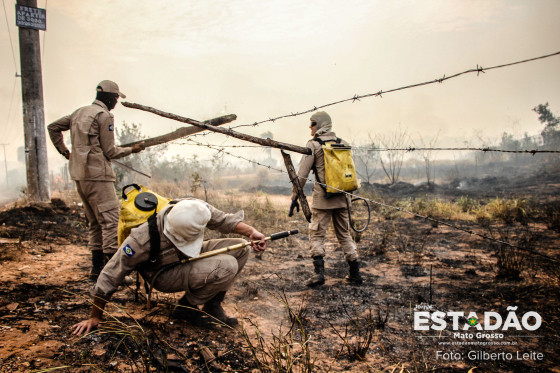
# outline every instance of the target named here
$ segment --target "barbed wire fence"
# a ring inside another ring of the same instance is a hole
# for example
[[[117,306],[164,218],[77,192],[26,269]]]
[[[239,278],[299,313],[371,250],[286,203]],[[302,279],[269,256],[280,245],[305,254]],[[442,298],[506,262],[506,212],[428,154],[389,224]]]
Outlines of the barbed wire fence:
[[[352,97],[313,107],[309,109],[279,116],[251,123],[227,127],[232,130],[244,127],[256,127],[265,123],[272,123],[285,118],[296,117],[346,102],[355,102],[365,98],[376,97],[382,97],[382,95],[413,88],[435,84],[440,84],[446,81],[463,75],[476,73],[477,76],[488,71],[548,58],[560,55],[560,51],[554,53],[523,60],[484,68],[477,64],[476,68],[470,69],[447,76],[445,74],[440,78],[418,83],[411,84],[387,90],[380,90],[376,92],[360,95],[356,94]],[[523,251],[528,251],[552,261],[558,262],[558,260],[546,255],[490,236],[431,217],[418,214],[408,210],[347,192],[334,188],[344,194],[359,198],[375,205],[395,210],[434,223],[439,224],[503,245]],[[534,155],[538,153],[560,153],[560,150],[544,150],[530,149],[518,150],[496,149],[488,147],[479,148],[469,147],[451,147],[447,148],[437,147],[414,147],[410,146],[405,148],[361,148],[369,152],[402,151],[410,152],[419,151],[470,151],[516,153],[522,153]],[[287,171],[273,167],[245,157],[227,152],[225,147],[238,148],[247,148],[252,147],[267,148],[260,145],[218,145],[204,144],[193,139],[197,137],[207,136],[213,133],[207,131],[189,136],[182,145],[190,144],[211,149],[220,153],[243,160],[274,171],[287,174]],[[307,179],[307,181],[316,182],[326,187],[326,185],[314,180]]]
[[[362,196],[344,191],[335,187],[322,183],[315,179],[307,178],[306,182],[316,182],[322,186],[331,188],[351,197],[356,198],[356,197],[378,206],[391,209],[434,223],[443,225],[459,231],[501,244],[519,250],[526,251],[553,261],[558,262],[558,260],[544,254],[511,243],[500,239],[476,232],[471,229],[458,226],[442,220],[436,219],[432,217],[423,215],[395,206],[378,201]],[[240,159],[253,164],[275,171],[285,174],[289,176],[287,171],[268,165],[263,164],[259,162],[239,155],[233,154],[225,150],[225,148],[199,142],[190,138],[185,139],[194,145],[211,149],[223,154]]]

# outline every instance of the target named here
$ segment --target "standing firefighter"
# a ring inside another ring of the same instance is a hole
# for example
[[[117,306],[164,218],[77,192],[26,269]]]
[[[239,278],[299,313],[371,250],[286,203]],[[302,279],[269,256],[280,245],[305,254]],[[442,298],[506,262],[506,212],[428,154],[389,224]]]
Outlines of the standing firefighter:
[[[299,165],[298,174],[300,185],[304,186],[311,170],[315,173],[316,181],[314,185],[312,196],[312,215],[309,227],[309,235],[315,275],[306,282],[307,286],[314,287],[324,284],[325,280],[324,273],[324,264],[326,233],[332,221],[335,233],[349,266],[349,275],[346,279],[349,283],[359,284],[363,282],[360,272],[356,245],[349,231],[349,214],[345,194],[341,193],[330,194],[325,189],[325,165],[324,154],[322,145],[329,142],[348,145],[344,140],[338,139],[332,129],[331,117],[325,112],[321,111],[313,114],[310,119],[310,127],[313,138],[305,145],[312,150],[312,154],[303,156]],[[299,210],[296,191],[294,187],[289,215],[293,215],[294,209]]]
[[[117,238],[117,230],[120,206],[116,193],[114,184],[116,177],[109,160],[139,152],[145,148],[142,142],[129,148],[115,146],[114,129],[114,118],[110,111],[116,106],[119,97],[127,97],[120,92],[117,84],[107,79],[98,83],[96,99],[91,105],[80,108],[70,115],[64,117],[52,123],[48,127],[50,138],[57,149],[69,162],[69,171],[71,178],[75,181],[78,193],[82,201],[89,227],[89,240],[88,245],[92,253],[92,266],[90,277],[92,281],[96,280],[106,261],[105,256],[110,256],[118,249]],[[72,153],[66,146],[64,142],[63,132],[68,130],[71,132]]]
[[[237,318],[227,316],[221,305],[225,295],[248,260],[250,251],[247,246],[230,252],[202,258],[198,260],[181,262],[185,258],[195,258],[204,253],[234,245],[246,243],[244,239],[236,238],[214,239],[203,241],[205,227],[223,233],[236,233],[248,237],[254,250],[258,252],[265,250],[267,245],[264,235],[242,221],[244,217],[243,211],[233,214],[225,213],[202,201],[195,199],[185,199],[169,205],[157,212],[156,227],[147,222],[132,230],[119,249],[102,271],[95,285],[91,288],[90,293],[94,299],[94,305],[89,318],[73,326],[75,335],[87,333],[100,323],[105,305],[125,277],[133,270],[138,270],[144,279],[152,284],[155,289],[164,292],[185,292],[172,313],[173,318],[184,319],[194,325],[206,325],[209,321],[206,315],[230,326],[237,325]],[[203,305],[202,312],[198,309],[198,305]]]

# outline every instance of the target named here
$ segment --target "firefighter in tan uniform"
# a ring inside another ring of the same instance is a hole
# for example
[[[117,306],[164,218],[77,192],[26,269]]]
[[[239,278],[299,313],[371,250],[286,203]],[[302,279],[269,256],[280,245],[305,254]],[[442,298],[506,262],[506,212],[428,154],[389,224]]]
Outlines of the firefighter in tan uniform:
[[[267,247],[264,235],[242,221],[244,217],[243,211],[233,214],[225,213],[200,200],[194,199],[184,199],[175,204],[168,205],[157,214],[157,229],[159,237],[160,250],[154,261],[150,261],[150,242],[149,223],[145,223],[132,230],[117,252],[103,269],[95,285],[91,288],[90,293],[94,299],[94,305],[89,319],[73,325],[74,334],[79,335],[86,333],[99,324],[106,303],[126,276],[133,270],[138,270],[146,281],[151,282],[154,275],[160,271],[153,284],[154,288],[163,292],[185,292],[172,313],[173,317],[186,320],[195,325],[206,325],[208,321],[206,314],[230,326],[237,325],[237,318],[227,316],[221,305],[225,295],[246,263],[250,252],[248,247],[190,262],[176,264],[183,258],[198,256],[202,253],[246,242],[240,238],[215,239],[203,241],[205,227],[223,233],[237,233],[250,238],[254,251],[261,252]],[[202,313],[197,307],[203,304]]]
[[[359,271],[359,265],[356,245],[349,231],[349,217],[345,194],[336,195],[327,199],[325,190],[317,181],[317,177],[320,183],[325,184],[325,167],[322,146],[316,139],[318,138],[324,142],[336,141],[337,137],[332,130],[331,118],[326,112],[320,111],[313,114],[310,119],[310,127],[313,138],[305,145],[312,150],[312,155],[303,155],[297,172],[300,182],[303,188],[312,169],[316,175],[316,180],[313,187],[311,208],[312,212],[311,221],[309,225],[309,236],[315,274],[305,284],[311,288],[325,283],[324,270],[324,264],[326,233],[332,221],[336,237],[343,251],[345,258],[349,265],[349,275],[346,280],[355,284],[361,284],[363,281]],[[294,209],[299,210],[295,188],[293,190],[289,216],[293,215]],[[342,144],[348,144],[342,140]]]
[[[116,105],[119,97],[125,98],[116,83],[105,79],[97,87],[96,100],[90,105],[78,109],[73,113],[57,120],[48,126],[49,135],[55,147],[69,162],[69,171],[71,178],[75,181],[78,193],[83,203],[85,214],[89,227],[89,240],[88,245],[92,254],[92,266],[90,277],[92,281],[96,280],[106,261],[106,256],[112,255],[118,248],[117,233],[120,205],[116,193],[114,184],[116,177],[110,162],[111,159],[120,158],[144,149],[143,143],[127,148],[115,146],[114,129],[114,117],[110,112]],[[68,130],[71,132],[72,153],[66,146],[64,142],[63,132]]]

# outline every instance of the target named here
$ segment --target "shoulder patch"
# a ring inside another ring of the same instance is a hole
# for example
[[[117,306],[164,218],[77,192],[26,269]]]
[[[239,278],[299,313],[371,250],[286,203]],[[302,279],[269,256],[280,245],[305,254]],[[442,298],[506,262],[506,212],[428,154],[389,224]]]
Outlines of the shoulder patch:
[[[109,131],[114,131],[114,124],[110,124],[108,127]]]
[[[124,254],[125,253],[128,257],[132,257],[135,253],[135,251],[131,248],[129,244],[128,244],[123,247]]]

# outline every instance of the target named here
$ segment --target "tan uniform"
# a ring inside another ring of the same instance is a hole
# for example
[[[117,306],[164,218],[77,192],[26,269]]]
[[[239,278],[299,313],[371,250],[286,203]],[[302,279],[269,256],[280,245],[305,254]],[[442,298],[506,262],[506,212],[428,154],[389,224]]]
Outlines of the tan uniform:
[[[236,277],[245,265],[251,250],[247,247],[227,254],[222,254],[188,263],[180,264],[162,272],[155,281],[154,286],[157,290],[164,292],[175,292],[186,291],[186,297],[190,303],[195,305],[204,304],[220,292],[228,290],[232,285]],[[117,252],[105,266],[96,283],[90,290],[90,295],[108,300],[125,277],[133,270],[139,270],[145,280],[151,281],[153,275],[161,268],[166,265],[177,262],[184,257],[180,252],[167,238],[163,232],[166,216],[174,205],[170,205],[159,211],[157,220],[160,237],[160,253],[156,263],[149,262],[150,248],[148,224],[145,223],[132,230],[129,236],[123,243]],[[243,213],[227,214],[207,204],[211,213],[211,217],[206,227],[226,234],[233,232],[238,223],[243,220]],[[245,242],[245,240],[238,238],[208,240],[203,243],[201,253]]]
[[[346,198],[344,194],[327,199],[326,194],[320,184],[315,181],[312,194],[311,212],[312,212],[311,222],[309,225],[309,236],[311,248],[311,255],[314,257],[319,256],[323,257],[325,254],[326,233],[332,221],[336,237],[343,251],[346,260],[351,261],[356,260],[358,257],[355,243],[352,238],[349,231],[349,218],[346,201]],[[323,151],[320,142],[309,140],[306,146],[312,150],[312,154],[303,156],[300,162],[297,175],[303,188],[314,165],[317,172],[320,183],[325,183],[325,168]],[[336,136],[334,132],[329,131],[315,136],[324,141],[336,140]],[[296,198],[295,189],[292,194],[292,201]],[[344,140],[343,144],[348,145]]]
[[[80,108],[70,115],[64,117],[48,125],[49,136],[57,149],[62,155],[69,150],[64,143],[63,131],[71,130],[72,149],[69,164],[69,172],[71,177],[76,183],[78,193],[82,200],[89,225],[89,246],[92,251],[101,249],[108,254],[114,253],[118,247],[117,240],[117,231],[119,212],[119,202],[115,191],[114,184],[116,177],[109,160],[130,155],[132,148],[124,148],[115,146],[114,130],[114,117],[108,110],[105,104],[96,99],[91,105]]]

